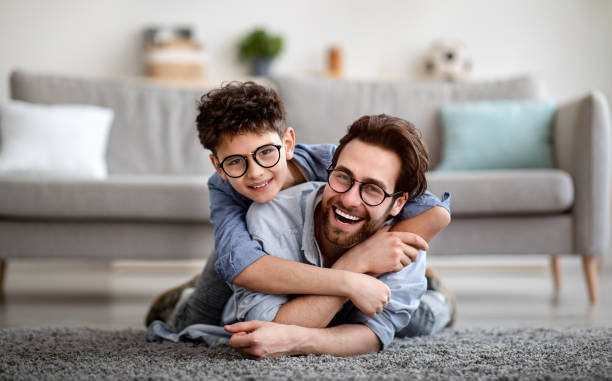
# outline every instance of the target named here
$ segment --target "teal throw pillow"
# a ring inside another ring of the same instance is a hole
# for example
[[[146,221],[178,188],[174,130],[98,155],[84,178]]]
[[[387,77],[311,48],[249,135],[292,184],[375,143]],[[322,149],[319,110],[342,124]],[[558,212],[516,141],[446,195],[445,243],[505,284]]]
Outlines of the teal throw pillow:
[[[530,100],[528,101],[498,101],[451,103],[443,105],[440,111],[443,130],[443,138],[442,161],[436,169],[443,171],[525,168],[554,168],[552,145],[552,135],[553,121],[556,110],[556,103],[549,100]]]

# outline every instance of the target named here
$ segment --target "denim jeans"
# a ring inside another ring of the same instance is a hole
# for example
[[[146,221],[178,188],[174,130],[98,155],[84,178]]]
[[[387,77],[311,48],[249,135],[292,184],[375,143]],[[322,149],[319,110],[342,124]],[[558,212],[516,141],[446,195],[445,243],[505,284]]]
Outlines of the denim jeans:
[[[171,324],[177,333],[186,327],[193,324],[199,324],[220,325],[224,306],[232,294],[232,290],[218,274],[215,269],[215,263],[217,259],[217,255],[214,251],[208,259],[200,277],[196,283],[194,292],[190,295],[186,302],[179,307],[175,312]]]

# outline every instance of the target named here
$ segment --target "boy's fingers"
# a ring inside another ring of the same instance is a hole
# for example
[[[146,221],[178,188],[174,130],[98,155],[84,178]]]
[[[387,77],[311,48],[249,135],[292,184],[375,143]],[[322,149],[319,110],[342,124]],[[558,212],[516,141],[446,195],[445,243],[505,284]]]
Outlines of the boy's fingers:
[[[405,259],[407,259],[410,263],[407,264],[409,264],[417,261],[418,257],[418,250],[413,247],[409,245],[406,245],[402,248],[405,255]]]
[[[414,233],[406,232],[396,232],[398,231],[392,233],[396,234],[405,244],[406,244],[411,246],[419,250],[427,251],[429,248],[427,242],[420,236]]]

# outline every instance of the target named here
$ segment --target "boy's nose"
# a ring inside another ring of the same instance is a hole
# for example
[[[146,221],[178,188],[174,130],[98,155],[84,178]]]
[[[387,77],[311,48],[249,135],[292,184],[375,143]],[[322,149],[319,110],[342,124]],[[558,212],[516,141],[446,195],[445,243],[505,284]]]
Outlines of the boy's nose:
[[[264,168],[262,167],[257,163],[255,161],[251,155],[249,155],[248,158],[248,165],[247,172],[246,176],[249,178],[254,179],[261,177],[264,173]]]

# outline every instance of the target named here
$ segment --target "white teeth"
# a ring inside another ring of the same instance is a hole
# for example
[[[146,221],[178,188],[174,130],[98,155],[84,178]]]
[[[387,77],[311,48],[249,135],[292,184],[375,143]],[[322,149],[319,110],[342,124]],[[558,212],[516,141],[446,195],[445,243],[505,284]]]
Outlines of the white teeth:
[[[266,181],[266,182],[260,185],[254,186],[251,187],[257,189],[260,188],[261,188],[265,186],[270,182],[268,181]]]
[[[345,218],[350,220],[355,221],[361,220],[361,218],[354,216],[348,214],[336,208],[335,207],[335,212],[339,215]]]

